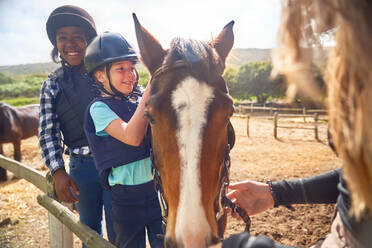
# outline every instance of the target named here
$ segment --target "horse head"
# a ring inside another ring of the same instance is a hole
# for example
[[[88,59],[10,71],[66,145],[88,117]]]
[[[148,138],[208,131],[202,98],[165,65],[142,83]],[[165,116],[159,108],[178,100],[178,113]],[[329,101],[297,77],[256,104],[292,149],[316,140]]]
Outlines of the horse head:
[[[9,104],[2,102],[0,102],[0,142],[9,142],[9,139],[5,137],[7,137],[11,135],[12,125],[14,121],[13,120],[10,109],[11,109],[11,106]]]
[[[232,146],[232,134],[228,139],[228,132],[233,130],[229,120],[233,113],[233,102],[229,94],[222,74],[225,68],[225,60],[233,45],[233,21],[226,25],[216,39],[206,42],[174,38],[168,50],[163,49],[159,42],[139,23],[137,17],[133,14],[137,39],[142,59],[151,74],[151,82],[152,86],[149,100],[146,105],[146,114],[149,119],[152,131],[154,159],[160,173],[165,200],[168,204],[168,214],[165,241],[166,247],[202,247],[217,242],[219,233],[216,217],[216,201],[220,192],[220,180],[229,138]]]

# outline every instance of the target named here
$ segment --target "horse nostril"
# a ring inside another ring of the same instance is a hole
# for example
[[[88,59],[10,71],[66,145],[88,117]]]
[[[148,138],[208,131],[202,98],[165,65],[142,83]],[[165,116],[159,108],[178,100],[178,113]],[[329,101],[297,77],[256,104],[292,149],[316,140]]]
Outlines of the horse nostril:
[[[220,242],[221,241],[220,238],[216,237],[218,236],[214,236],[211,238],[211,242],[210,245],[214,245]]]
[[[177,248],[177,244],[176,243],[172,238],[168,237],[166,237],[165,240],[165,248]]]

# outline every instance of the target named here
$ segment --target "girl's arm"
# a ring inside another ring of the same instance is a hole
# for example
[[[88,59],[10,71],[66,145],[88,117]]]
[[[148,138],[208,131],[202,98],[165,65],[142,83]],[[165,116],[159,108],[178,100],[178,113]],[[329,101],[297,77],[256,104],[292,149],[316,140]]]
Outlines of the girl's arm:
[[[112,121],[104,130],[111,136],[117,139],[126,144],[134,146],[139,146],[141,143],[144,137],[148,123],[148,119],[145,116],[145,105],[149,97],[150,90],[151,86],[149,82],[144,93],[140,102],[134,114],[128,123],[119,118]]]

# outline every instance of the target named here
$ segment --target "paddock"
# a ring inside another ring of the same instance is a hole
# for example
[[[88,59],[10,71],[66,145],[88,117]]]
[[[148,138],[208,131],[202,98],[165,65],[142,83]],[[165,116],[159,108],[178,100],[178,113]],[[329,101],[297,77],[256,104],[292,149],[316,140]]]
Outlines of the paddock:
[[[246,133],[249,138],[250,134],[250,119],[265,119],[273,121],[273,133],[274,138],[278,139],[278,129],[286,128],[289,129],[300,129],[309,130],[314,132],[314,139],[319,141],[318,124],[322,122],[324,123],[328,123],[328,118],[326,109],[314,109],[306,110],[306,108],[289,108],[257,107],[252,107],[247,108],[240,105],[236,107],[238,113],[233,115],[236,117],[246,119]],[[291,114],[298,112],[302,110],[302,114]],[[258,110],[260,112],[253,113],[254,110]],[[279,124],[279,119],[283,120],[281,124]],[[280,114],[279,111],[286,114]],[[280,125],[284,122],[284,125]]]
[[[246,120],[241,118],[233,117],[232,122],[236,132],[236,145],[231,152],[231,180],[234,182],[248,178],[264,182],[268,180],[300,178],[313,175],[339,167],[341,162],[326,145],[326,134],[327,126],[324,122],[319,124],[319,136],[320,142],[314,141],[314,134],[308,130],[294,129],[282,129],[280,141],[273,138],[272,131],[273,125],[272,120],[258,119],[251,119],[251,137],[246,137]],[[0,184],[0,222],[8,217],[12,220],[18,220],[19,224],[10,224],[0,227],[0,247],[48,247],[49,243],[48,218],[47,211],[37,203],[37,196],[42,192],[25,180],[14,180]],[[251,229],[253,234],[265,234],[284,244],[307,247],[314,243],[320,237],[324,236],[328,231],[334,206],[330,205],[312,205],[308,206],[294,205],[294,212],[282,207],[269,210],[252,218],[252,224]],[[44,174],[48,171],[43,165],[37,145],[37,138],[31,138],[24,141],[22,148],[23,158],[22,163],[30,165]],[[245,224],[229,218],[226,235],[242,231]],[[7,156],[11,156],[13,147],[5,144],[4,151]],[[81,241],[74,235],[74,247],[80,247]]]

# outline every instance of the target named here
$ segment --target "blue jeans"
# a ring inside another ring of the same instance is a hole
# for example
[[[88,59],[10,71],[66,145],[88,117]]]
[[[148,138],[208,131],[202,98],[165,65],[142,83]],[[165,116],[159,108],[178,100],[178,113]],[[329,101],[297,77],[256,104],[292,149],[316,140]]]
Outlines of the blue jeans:
[[[159,234],[163,234],[162,229],[162,219],[160,205],[154,187],[153,181],[138,185],[116,185],[112,187],[112,216],[114,228],[116,235],[115,246],[122,248],[145,248],[145,231],[147,231],[149,242],[152,248],[163,248],[163,240],[156,235]]]
[[[69,174],[76,183],[80,192],[79,196],[76,196],[79,200],[76,206],[80,216],[80,221],[84,224],[88,226],[102,236],[102,224],[103,208],[105,211],[106,226],[108,238],[111,243],[114,243],[115,237],[112,222],[110,217],[112,208],[111,203],[112,197],[111,191],[107,191],[102,188],[100,184],[100,180],[98,172],[95,167],[93,157],[89,156],[75,155],[71,155],[69,164],[70,170]]]

